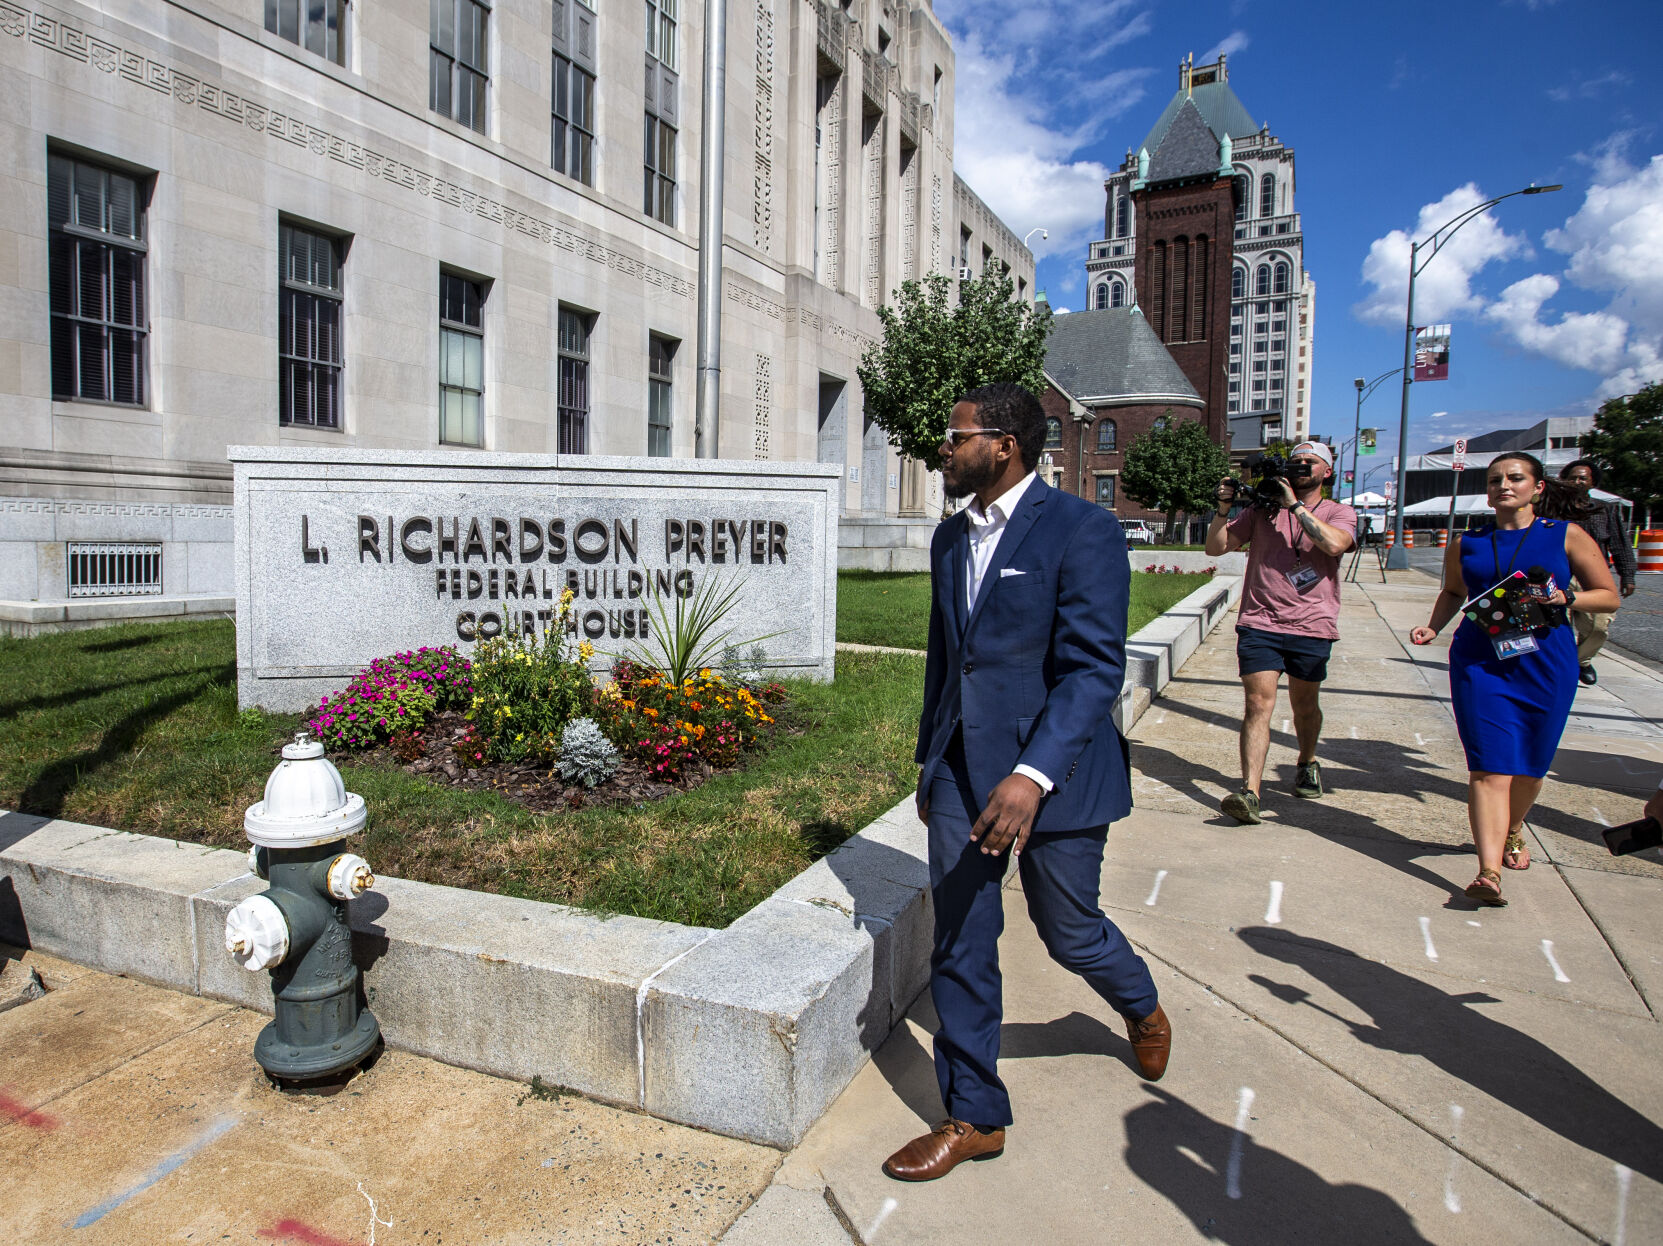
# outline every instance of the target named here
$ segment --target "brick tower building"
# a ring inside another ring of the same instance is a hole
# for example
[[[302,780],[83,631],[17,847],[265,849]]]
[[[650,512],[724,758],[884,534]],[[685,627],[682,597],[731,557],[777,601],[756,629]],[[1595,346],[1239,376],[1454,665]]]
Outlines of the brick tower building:
[[[1294,153],[1249,114],[1230,86],[1226,58],[1208,65],[1179,65],[1179,88],[1141,144],[1106,181],[1105,238],[1090,244],[1086,265],[1091,308],[1109,309],[1135,301],[1203,400],[1208,431],[1239,454],[1281,437],[1299,441],[1308,434],[1315,286],[1302,264],[1302,221],[1294,209]]]

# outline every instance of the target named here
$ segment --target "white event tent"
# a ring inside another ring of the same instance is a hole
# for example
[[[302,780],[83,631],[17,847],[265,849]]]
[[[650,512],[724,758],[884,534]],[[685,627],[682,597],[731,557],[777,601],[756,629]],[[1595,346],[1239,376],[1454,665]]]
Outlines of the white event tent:
[[[1451,495],[1440,495],[1406,507],[1403,512],[1405,517],[1450,514]],[[1491,509],[1485,494],[1462,495],[1456,499],[1455,514],[1465,516],[1490,513]],[[1589,494],[1597,500],[1619,503],[1625,511],[1632,505],[1628,500],[1598,489],[1592,489]]]

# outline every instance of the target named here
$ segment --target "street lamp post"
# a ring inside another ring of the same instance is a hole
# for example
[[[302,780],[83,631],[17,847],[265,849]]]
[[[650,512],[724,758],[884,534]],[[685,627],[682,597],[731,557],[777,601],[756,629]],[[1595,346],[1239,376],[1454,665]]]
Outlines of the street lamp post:
[[[1357,391],[1356,408],[1354,423],[1354,437],[1352,441],[1352,496],[1353,506],[1358,492],[1357,461],[1360,442],[1360,411],[1362,403],[1385,381],[1402,371],[1400,367],[1378,376],[1371,381],[1366,381],[1362,378],[1356,378],[1354,382]]]
[[[1028,244],[1028,240],[1034,232],[1040,233],[1043,242],[1048,240],[1048,230],[1041,227],[1036,227],[1030,230],[1024,235],[1023,242],[1025,249]]]
[[[1405,496],[1410,389],[1413,379],[1415,325],[1414,320],[1414,294],[1416,277],[1460,228],[1498,203],[1519,195],[1533,195],[1561,190],[1563,185],[1530,186],[1488,200],[1467,210],[1442,226],[1423,242],[1412,242],[1407,297],[1404,362],[1402,369],[1402,391],[1395,494],[1394,543],[1387,557],[1387,568],[1404,570],[1409,564],[1403,538],[1403,512],[1406,502]],[[1419,258],[1424,249],[1425,259]]]

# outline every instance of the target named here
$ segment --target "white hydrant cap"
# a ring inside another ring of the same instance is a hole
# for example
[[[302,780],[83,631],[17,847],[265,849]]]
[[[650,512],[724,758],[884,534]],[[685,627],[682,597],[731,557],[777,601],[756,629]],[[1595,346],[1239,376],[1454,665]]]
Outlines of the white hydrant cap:
[[[301,730],[293,742],[282,749],[283,758],[268,779],[263,800],[247,808],[244,827],[253,844],[274,849],[296,849],[332,842],[361,830],[367,818],[363,797],[347,792],[338,770],[324,755],[323,746]]]
[[[243,968],[252,971],[264,970],[281,963],[289,952],[289,932],[286,921],[275,903],[264,894],[247,897],[232,909],[226,918],[225,939],[227,950]]]
[[[375,881],[373,873],[367,861],[357,854],[347,853],[337,857],[331,864],[327,874],[328,890],[333,897],[344,901],[354,899],[373,886]]]

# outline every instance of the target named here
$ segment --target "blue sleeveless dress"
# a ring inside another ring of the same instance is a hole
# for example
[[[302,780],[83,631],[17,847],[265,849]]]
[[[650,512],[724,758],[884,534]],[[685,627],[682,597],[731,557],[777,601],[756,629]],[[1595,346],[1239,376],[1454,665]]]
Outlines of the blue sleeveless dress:
[[[1550,768],[1578,686],[1578,668],[1574,628],[1568,625],[1535,630],[1538,651],[1504,659],[1498,658],[1487,634],[1463,616],[1449,650],[1449,674],[1454,713],[1470,770],[1542,778]],[[1565,549],[1566,523],[1539,518],[1523,530],[1478,529],[1461,534],[1461,568],[1468,601],[1514,570],[1545,567],[1561,590],[1569,584],[1571,573]]]

